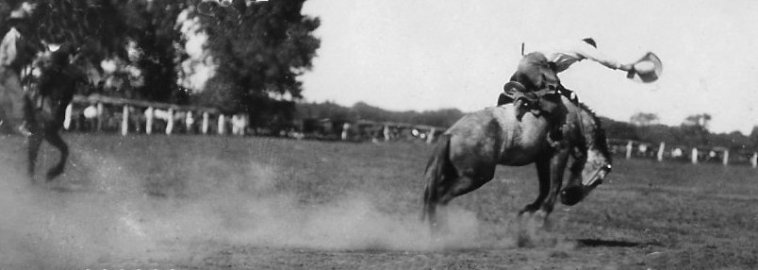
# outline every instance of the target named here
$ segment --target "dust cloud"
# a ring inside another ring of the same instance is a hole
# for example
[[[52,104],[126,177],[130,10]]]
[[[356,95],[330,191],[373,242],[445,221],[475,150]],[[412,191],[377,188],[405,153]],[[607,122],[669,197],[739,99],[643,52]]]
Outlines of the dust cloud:
[[[221,161],[197,157],[182,175],[182,179],[167,186],[151,186],[146,179],[135,177],[130,168],[115,156],[80,148],[69,164],[68,172],[56,183],[46,184],[38,179],[34,185],[21,170],[23,163],[9,158],[0,159],[0,169],[5,173],[0,185],[0,254],[0,269],[80,269],[91,266],[110,265],[125,266],[150,262],[191,260],[198,248],[216,243],[283,248],[399,250],[429,250],[474,247],[482,244],[478,236],[481,225],[473,212],[450,207],[447,216],[451,234],[442,239],[432,239],[426,224],[419,220],[420,210],[407,213],[389,213],[378,210],[378,203],[361,191],[349,192],[317,205],[305,204],[294,194],[276,190],[275,176],[282,170],[273,166],[250,163],[247,168],[233,168]],[[150,193],[151,189],[169,190],[160,196]],[[162,168],[168,171],[176,168]]]

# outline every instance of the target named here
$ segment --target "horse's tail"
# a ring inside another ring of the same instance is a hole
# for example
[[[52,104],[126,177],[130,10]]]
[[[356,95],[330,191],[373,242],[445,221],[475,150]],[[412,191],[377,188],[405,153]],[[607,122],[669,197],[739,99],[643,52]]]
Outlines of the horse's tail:
[[[445,180],[446,174],[452,167],[449,156],[450,150],[450,134],[443,134],[439,139],[427,164],[424,176],[425,176],[426,184],[423,197],[424,207],[421,218],[422,218],[422,222],[428,218],[433,224],[435,222],[434,217],[436,209],[436,204],[439,199],[439,195],[437,191],[440,183]]]

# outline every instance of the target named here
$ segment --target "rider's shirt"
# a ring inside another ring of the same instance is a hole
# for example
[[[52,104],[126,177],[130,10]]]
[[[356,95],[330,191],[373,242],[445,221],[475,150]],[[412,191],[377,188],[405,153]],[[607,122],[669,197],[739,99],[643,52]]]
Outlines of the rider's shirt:
[[[554,69],[557,74],[566,70],[572,65],[577,62],[585,59],[589,59],[597,62],[611,69],[617,69],[621,66],[618,61],[605,55],[596,48],[581,40],[570,40],[568,41],[558,42],[550,44],[538,45],[534,48],[533,52],[538,52],[543,54],[549,62],[554,63]]]

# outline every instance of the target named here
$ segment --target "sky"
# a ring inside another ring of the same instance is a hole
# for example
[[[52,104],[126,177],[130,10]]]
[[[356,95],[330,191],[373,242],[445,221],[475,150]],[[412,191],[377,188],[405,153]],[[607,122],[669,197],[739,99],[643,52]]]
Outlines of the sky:
[[[580,99],[600,115],[627,122],[633,114],[640,112],[657,114],[662,124],[679,125],[689,115],[704,113],[712,115],[709,129],[716,132],[740,131],[747,136],[758,121],[758,84],[754,79],[758,73],[758,1],[742,0],[609,1],[605,0],[559,1],[555,0],[519,1],[357,0],[308,0],[304,5],[303,14],[320,17],[321,25],[314,34],[322,40],[311,70],[302,75],[305,100],[317,102],[331,101],[348,107],[359,101],[391,110],[430,110],[455,107],[467,113],[494,105],[503,85],[514,71],[521,56],[521,45],[548,43],[552,41],[593,37],[601,51],[623,62],[634,62],[650,50],[659,56],[664,65],[662,77],[654,83],[645,84],[626,79],[624,72],[612,70],[591,61],[581,61],[559,75],[567,88],[577,91]]]

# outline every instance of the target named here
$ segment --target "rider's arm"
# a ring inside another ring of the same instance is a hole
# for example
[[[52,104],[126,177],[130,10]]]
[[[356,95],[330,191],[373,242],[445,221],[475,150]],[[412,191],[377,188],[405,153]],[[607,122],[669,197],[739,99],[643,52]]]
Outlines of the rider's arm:
[[[633,65],[622,64],[618,61],[606,55],[600,51],[596,48],[584,42],[579,41],[573,48],[576,54],[582,57],[599,63],[609,68],[614,69],[619,69],[625,71],[630,71]]]

